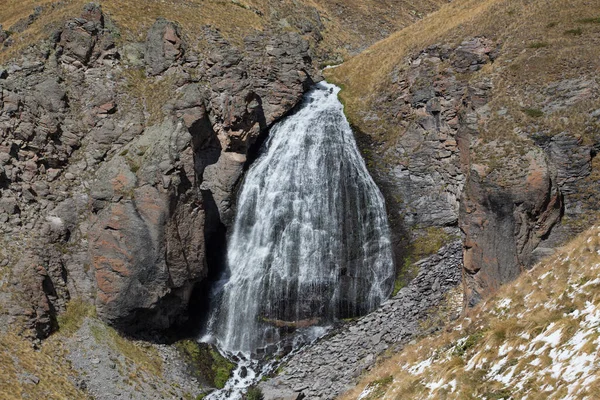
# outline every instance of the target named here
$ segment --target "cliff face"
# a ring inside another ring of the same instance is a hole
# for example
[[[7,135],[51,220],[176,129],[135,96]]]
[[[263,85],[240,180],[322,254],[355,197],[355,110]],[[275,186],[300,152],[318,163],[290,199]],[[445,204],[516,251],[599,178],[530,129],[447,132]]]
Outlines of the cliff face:
[[[315,66],[351,54],[437,7],[438,1],[425,2],[411,12],[408,5],[398,8],[384,2],[373,2],[368,9],[353,4],[255,1],[186,3],[148,2],[141,13],[134,3],[106,1],[100,6],[75,0],[55,3],[48,2],[31,9],[27,2],[4,9],[0,58],[0,215],[3,243],[0,283],[1,320],[27,334],[42,339],[58,327],[57,317],[72,297],[95,303],[100,317],[128,334],[167,328],[185,321],[191,296],[209,276],[218,273],[226,229],[233,217],[234,194],[254,145],[272,124],[291,110],[314,80],[320,79]],[[380,27],[374,30],[364,24],[365,18],[377,16]]]
[[[315,75],[307,42],[298,34],[265,32],[246,37],[242,45],[233,46],[215,29],[206,27],[201,34],[205,44],[202,55],[187,46],[179,25],[160,18],[149,30],[144,43],[115,44],[117,36],[99,6],[87,5],[79,18],[70,20],[41,48],[32,48],[21,62],[3,69],[1,106],[2,146],[2,217],[5,236],[4,267],[7,271],[3,290],[7,321],[20,320],[42,338],[56,327],[55,313],[62,310],[70,296],[96,301],[100,317],[128,332],[167,328],[183,319],[193,287],[208,275],[207,257],[211,255],[210,240],[222,230],[222,221],[231,218],[232,195],[243,171],[249,149],[261,132],[295,106]],[[135,95],[144,90],[150,91],[145,104]],[[9,292],[33,297],[27,301],[16,300]]]
[[[591,224],[596,206],[593,196],[598,178],[594,159],[599,141],[597,113],[598,103],[598,85],[593,71],[598,68],[597,58],[585,56],[598,36],[598,27],[589,16],[595,12],[581,1],[568,10],[559,2],[529,5],[489,0],[475,7],[468,1],[455,2],[417,23],[383,41],[328,74],[346,88],[342,93],[351,122],[362,132],[364,152],[372,171],[386,193],[398,245],[405,258],[436,230],[462,236],[464,245],[464,279],[465,305],[472,306],[548,254],[559,244]],[[525,14],[511,12],[512,7],[521,7]],[[376,70],[364,69],[373,64],[381,66]],[[535,13],[542,8],[546,10],[543,17]],[[535,21],[525,25],[524,17]]]

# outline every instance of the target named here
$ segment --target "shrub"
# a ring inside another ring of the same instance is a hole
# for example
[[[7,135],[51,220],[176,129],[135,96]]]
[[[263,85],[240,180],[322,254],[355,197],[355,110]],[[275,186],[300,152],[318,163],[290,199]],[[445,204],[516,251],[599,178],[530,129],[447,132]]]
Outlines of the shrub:
[[[262,392],[259,388],[255,387],[251,387],[247,392],[246,396],[246,400],[263,400],[264,397]]]
[[[479,340],[483,338],[483,334],[482,332],[478,332],[469,336],[465,341],[465,342],[455,347],[454,352],[455,355],[461,357],[470,349],[476,345]]]
[[[567,35],[579,36],[582,35],[583,32],[581,28],[575,28],[577,29],[572,29],[564,31],[564,34]]]

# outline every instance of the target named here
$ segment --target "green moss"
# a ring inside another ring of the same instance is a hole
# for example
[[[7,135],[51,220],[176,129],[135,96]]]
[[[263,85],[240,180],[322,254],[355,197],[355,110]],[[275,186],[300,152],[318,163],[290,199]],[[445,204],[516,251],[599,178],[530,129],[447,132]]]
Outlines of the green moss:
[[[211,355],[213,358],[214,362],[212,366],[212,369],[215,374],[214,381],[215,386],[220,389],[224,387],[226,382],[230,377],[235,365],[220,354],[220,353],[213,349],[211,349]]]
[[[126,161],[130,169],[133,173],[137,173],[141,167],[140,163],[138,161],[131,158],[127,158]]]
[[[417,261],[436,253],[442,247],[454,238],[441,228],[437,227],[429,227],[427,228],[418,230],[418,235],[409,246],[402,266],[398,269],[394,289],[392,295],[394,296],[414,278],[419,273],[419,269],[415,264]]]
[[[246,400],[263,400],[264,396],[261,390],[260,389],[256,387],[251,387],[247,392],[246,396]]]
[[[207,380],[217,388],[223,388],[230,377],[235,365],[223,356],[212,347],[205,344],[201,344],[191,340],[183,340],[176,343],[175,346],[184,357],[188,359],[194,375],[203,380]]]

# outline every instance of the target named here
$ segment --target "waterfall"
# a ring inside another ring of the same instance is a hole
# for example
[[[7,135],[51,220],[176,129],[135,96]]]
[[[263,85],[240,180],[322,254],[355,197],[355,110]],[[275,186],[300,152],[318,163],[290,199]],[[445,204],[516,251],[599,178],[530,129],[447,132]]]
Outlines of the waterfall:
[[[366,314],[378,306],[391,292],[394,279],[394,269],[389,230],[383,197],[369,174],[355,142],[350,126],[343,113],[343,107],[337,97],[339,87],[322,82],[307,93],[301,106],[295,113],[273,127],[261,155],[248,171],[239,195],[233,232],[228,243],[227,261],[229,276],[219,295],[210,323],[209,330],[221,349],[231,353],[254,355],[283,346],[292,347],[300,342],[314,339],[336,320]]]

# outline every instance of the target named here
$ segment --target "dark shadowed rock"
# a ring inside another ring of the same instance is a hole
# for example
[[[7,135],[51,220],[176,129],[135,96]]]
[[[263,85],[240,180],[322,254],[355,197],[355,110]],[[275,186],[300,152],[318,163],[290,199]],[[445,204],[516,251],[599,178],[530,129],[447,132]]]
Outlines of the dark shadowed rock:
[[[526,268],[530,267],[536,258],[533,252],[542,239],[560,219],[562,210],[562,198],[541,152],[529,154],[527,160],[517,160],[511,169],[505,168],[504,173],[512,174],[509,185],[500,185],[495,182],[495,176],[483,176],[476,170],[471,170],[461,202],[461,228],[464,233],[465,304],[473,307],[480,299],[493,293],[502,285],[515,279]],[[529,166],[524,170],[515,170],[518,166]]]

